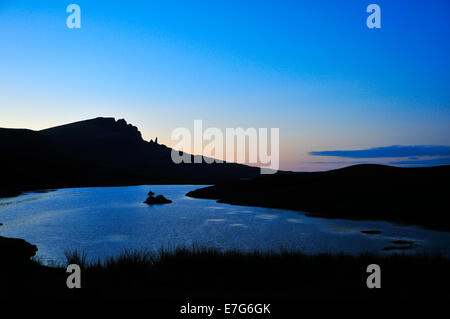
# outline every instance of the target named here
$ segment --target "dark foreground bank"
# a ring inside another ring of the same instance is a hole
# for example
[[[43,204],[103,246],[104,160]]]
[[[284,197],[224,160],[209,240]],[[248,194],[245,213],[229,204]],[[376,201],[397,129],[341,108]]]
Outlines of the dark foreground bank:
[[[450,260],[438,256],[418,255],[414,256],[400,255],[383,256],[371,255],[363,255],[357,256],[320,254],[311,256],[296,252],[270,253],[221,252],[213,249],[192,248],[161,251],[157,253],[135,252],[127,252],[118,257],[109,259],[103,262],[88,263],[82,254],[73,252],[67,255],[67,264],[77,264],[81,266],[81,289],[67,289],[66,284],[67,275],[65,265],[55,268],[46,267],[34,260],[1,263],[2,282],[1,289],[1,298],[46,298],[53,299],[92,298],[102,298],[170,300],[244,300],[244,301],[324,299],[377,299],[432,298],[447,299],[450,294]],[[366,271],[369,264],[378,264],[381,268],[381,289],[369,289],[365,283],[369,275]]]
[[[323,172],[281,174],[261,176],[257,178],[223,183],[189,192],[187,196],[196,198],[215,199],[223,203],[239,205],[289,209],[306,212],[311,216],[365,220],[383,220],[422,226],[432,229],[450,231],[449,183],[450,177],[450,166],[446,166],[419,168],[403,168],[379,165],[369,165],[356,165],[341,169]]]

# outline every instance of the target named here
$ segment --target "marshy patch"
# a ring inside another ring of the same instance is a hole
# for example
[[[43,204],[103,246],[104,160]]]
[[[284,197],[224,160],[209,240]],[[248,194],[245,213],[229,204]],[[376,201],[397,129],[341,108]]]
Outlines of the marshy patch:
[[[361,230],[360,232],[365,234],[374,235],[381,234],[382,232],[378,230]]]
[[[397,245],[414,245],[415,243],[416,242],[405,240],[395,240],[393,241],[390,242]]]
[[[420,247],[420,245],[412,241],[404,240],[394,240],[390,242],[396,246],[388,246],[383,248],[382,250],[386,251],[399,250],[410,250],[415,248]]]
[[[407,246],[388,246],[383,248],[382,250],[384,251],[401,250],[409,250],[415,248],[413,245],[409,245]]]

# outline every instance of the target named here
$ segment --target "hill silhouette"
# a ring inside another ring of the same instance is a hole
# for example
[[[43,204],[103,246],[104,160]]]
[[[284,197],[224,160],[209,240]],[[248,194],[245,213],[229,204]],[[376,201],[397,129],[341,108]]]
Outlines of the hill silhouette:
[[[171,161],[171,148],[152,141],[148,142],[143,139],[138,129],[125,121],[112,118],[96,118],[38,131],[19,129],[0,128],[0,166],[3,172],[0,184],[0,196],[12,196],[23,190],[66,187],[101,186],[119,186],[145,184],[209,184],[232,179],[253,177],[259,174],[258,168],[233,163],[215,164],[176,164]]]
[[[261,176],[253,179],[227,182],[189,192],[187,196],[198,198],[216,199],[220,202],[238,205],[255,206],[290,209],[307,212],[311,216],[320,216],[330,218],[341,218],[367,220],[384,220],[419,225],[435,229],[450,231],[450,213],[448,196],[449,192],[450,166],[425,167],[417,168],[403,168],[380,165],[364,164],[323,172],[280,174]]]

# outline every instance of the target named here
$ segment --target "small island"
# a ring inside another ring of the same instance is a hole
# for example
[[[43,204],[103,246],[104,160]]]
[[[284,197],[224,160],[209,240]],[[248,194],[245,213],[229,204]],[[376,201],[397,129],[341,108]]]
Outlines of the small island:
[[[155,198],[154,194],[155,196],[154,192],[150,191],[148,194],[148,198],[147,199],[144,203],[149,204],[147,205],[162,204],[168,204],[173,202],[162,195],[157,195]]]

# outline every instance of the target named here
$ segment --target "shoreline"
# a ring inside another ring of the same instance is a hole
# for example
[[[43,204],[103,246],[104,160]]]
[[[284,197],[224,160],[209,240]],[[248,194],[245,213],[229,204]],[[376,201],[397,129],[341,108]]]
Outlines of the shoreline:
[[[185,196],[201,199],[211,199],[221,203],[235,205],[284,209],[298,211],[304,213],[309,217],[318,217],[332,219],[363,220],[368,221],[384,221],[404,225],[416,226],[431,230],[450,232],[450,216],[448,207],[450,203],[447,199],[448,187],[444,186],[450,178],[450,166],[407,168],[369,164],[351,166],[340,169],[320,172],[302,173],[283,173],[271,175],[264,175],[251,179],[226,181],[188,192]],[[65,188],[96,187],[121,187],[146,185],[212,185],[204,180],[193,180],[176,183],[172,180],[160,181],[149,183],[105,183],[43,184],[38,187],[12,188],[4,187],[0,189],[0,198],[10,198],[18,196],[24,192],[45,192],[56,189]]]
[[[7,198],[14,198],[19,196],[25,193],[46,193],[54,191],[61,189],[84,188],[93,188],[100,187],[98,188],[115,187],[122,187],[145,186],[172,185],[187,185],[198,186],[213,185],[214,183],[188,182],[181,183],[161,182],[155,183],[148,183],[150,184],[142,183],[133,184],[135,183],[126,184],[128,183],[110,184],[92,184],[62,185],[52,185],[35,188],[9,189],[4,188],[0,190],[0,199]]]
[[[435,223],[431,224],[417,222],[405,220],[401,220],[393,218],[379,217],[375,215],[365,216],[359,216],[351,214],[345,214],[345,211],[340,211],[336,210],[331,213],[328,211],[315,211],[313,210],[309,211],[288,205],[276,204],[267,204],[262,201],[258,203],[249,200],[237,199],[220,199],[204,196],[206,195],[199,195],[196,190],[186,193],[186,196],[197,199],[215,200],[218,203],[226,204],[236,206],[256,207],[287,210],[293,211],[311,218],[336,219],[352,221],[377,221],[388,222],[400,226],[411,226],[433,231],[450,232],[450,228],[448,225],[436,224]],[[203,188],[199,189],[200,192]]]
[[[215,200],[220,203],[236,205],[294,210],[304,213],[308,216],[335,219],[384,221],[388,222],[421,227],[431,230],[450,232],[450,226],[449,203],[447,199],[448,187],[444,186],[450,177],[450,166],[443,166],[424,168],[401,168],[388,166],[364,164],[352,166],[336,170],[321,172],[285,174],[264,176],[254,179],[220,183],[188,192],[186,196],[194,198]]]

